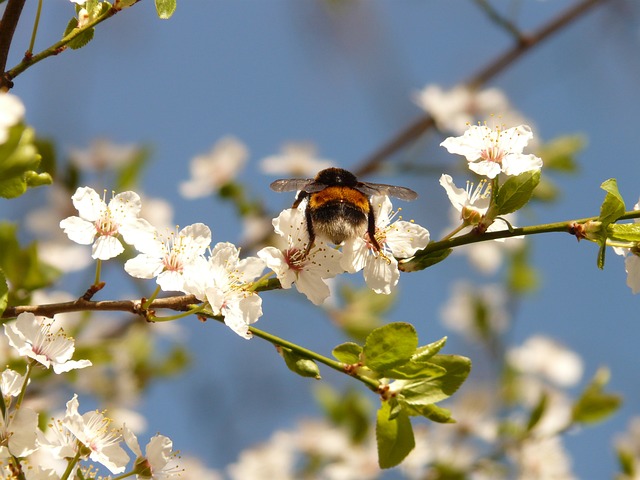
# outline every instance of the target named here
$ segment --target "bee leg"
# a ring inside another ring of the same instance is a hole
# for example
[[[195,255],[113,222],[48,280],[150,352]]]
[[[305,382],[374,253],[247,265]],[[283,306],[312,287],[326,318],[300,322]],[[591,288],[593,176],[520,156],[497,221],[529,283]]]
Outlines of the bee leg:
[[[302,190],[301,190],[297,196],[291,208],[296,209],[304,199],[308,197],[309,195],[306,191]]]
[[[375,222],[375,218],[373,213],[373,209],[370,202],[369,203],[368,226],[367,231],[369,238],[371,244],[373,245],[377,252],[382,252],[382,248],[378,242],[375,236],[376,230]]]
[[[311,216],[311,209],[307,207],[305,210],[305,215],[306,227],[309,239],[307,246],[305,250],[305,256],[307,256],[315,241],[315,233]]]

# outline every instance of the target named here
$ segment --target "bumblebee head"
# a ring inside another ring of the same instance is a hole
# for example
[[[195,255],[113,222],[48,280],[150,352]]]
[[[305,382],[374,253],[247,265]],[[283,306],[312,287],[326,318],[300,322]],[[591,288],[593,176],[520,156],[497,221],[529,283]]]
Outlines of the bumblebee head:
[[[355,175],[348,171],[340,168],[327,168],[318,173],[315,178],[315,182],[329,186],[341,186],[354,187],[359,183]]]

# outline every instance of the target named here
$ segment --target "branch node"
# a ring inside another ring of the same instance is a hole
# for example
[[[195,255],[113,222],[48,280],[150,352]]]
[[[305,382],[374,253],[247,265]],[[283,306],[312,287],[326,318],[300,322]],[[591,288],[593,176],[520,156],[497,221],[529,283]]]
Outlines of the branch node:
[[[80,297],[81,299],[86,301],[90,301],[97,292],[103,289],[106,284],[105,282],[100,282],[97,284],[91,285],[87,291]]]

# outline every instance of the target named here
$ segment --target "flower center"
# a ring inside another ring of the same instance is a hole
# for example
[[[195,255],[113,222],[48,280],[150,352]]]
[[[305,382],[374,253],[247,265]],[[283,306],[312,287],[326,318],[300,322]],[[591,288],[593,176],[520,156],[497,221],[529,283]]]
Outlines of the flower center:
[[[102,216],[95,222],[95,226],[99,235],[104,236],[113,236],[117,234],[119,225],[114,220],[112,216],[111,211],[107,208]]]
[[[284,252],[285,261],[291,270],[298,272],[303,270],[306,263],[307,256],[305,250],[300,249],[293,247]]]
[[[173,271],[181,273],[183,270],[183,262],[181,257],[173,248],[170,252],[165,255],[163,259],[163,263],[165,270],[169,271]]]
[[[500,164],[505,156],[505,152],[495,142],[494,144],[486,148],[481,151],[480,155],[482,159]]]

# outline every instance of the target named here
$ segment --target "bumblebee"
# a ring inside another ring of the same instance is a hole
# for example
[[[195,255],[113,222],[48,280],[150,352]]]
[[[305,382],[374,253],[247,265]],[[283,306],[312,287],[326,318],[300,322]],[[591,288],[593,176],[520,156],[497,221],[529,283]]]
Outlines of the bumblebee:
[[[363,236],[365,232],[369,235],[369,240],[376,250],[380,253],[381,247],[375,237],[375,218],[370,199],[371,195],[386,195],[409,201],[417,198],[417,193],[409,188],[384,184],[361,182],[349,171],[339,168],[329,168],[321,171],[312,179],[279,179],[270,184],[270,188],[276,192],[299,191],[291,208],[297,208],[303,200],[308,199],[305,211],[306,226],[309,237],[308,252],[313,244],[317,235],[328,239],[335,244],[339,244],[346,240]]]

